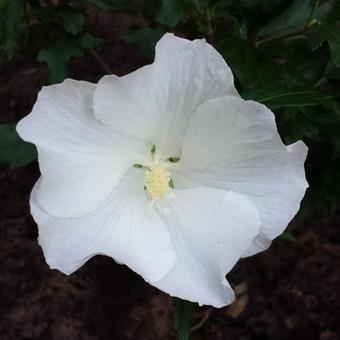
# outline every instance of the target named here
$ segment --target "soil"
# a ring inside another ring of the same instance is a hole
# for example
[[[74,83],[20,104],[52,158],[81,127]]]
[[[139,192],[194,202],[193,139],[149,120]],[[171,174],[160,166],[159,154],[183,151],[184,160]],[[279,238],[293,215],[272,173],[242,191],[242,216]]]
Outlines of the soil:
[[[39,174],[37,162],[23,168],[11,171],[4,168],[0,170],[0,339],[31,340],[86,340],[129,339],[147,340],[156,339],[176,339],[173,327],[173,309],[170,297],[147,284],[143,279],[124,266],[116,264],[112,259],[102,256],[96,256],[74,274],[66,276],[55,270],[49,270],[37,241],[37,228],[29,213],[28,199],[30,191]],[[328,216],[318,217],[302,222],[293,221],[289,229],[296,237],[296,242],[275,241],[268,251],[240,262],[229,276],[239,295],[233,306],[221,309],[207,307],[196,309],[191,340],[208,340],[234,339],[241,340],[295,340],[306,339],[335,340],[340,339],[340,222],[340,212]],[[89,31],[104,38],[105,43],[94,51],[106,63],[104,68],[90,53],[70,64],[70,77],[95,82],[103,76],[107,67],[114,73],[121,76],[151,61],[120,39],[120,35],[130,27],[139,24],[138,18],[126,13],[106,13],[92,10],[87,23]],[[6,62],[0,57],[0,123],[15,122],[30,111],[45,78],[45,67],[35,62],[34,56],[20,56],[11,62]]]

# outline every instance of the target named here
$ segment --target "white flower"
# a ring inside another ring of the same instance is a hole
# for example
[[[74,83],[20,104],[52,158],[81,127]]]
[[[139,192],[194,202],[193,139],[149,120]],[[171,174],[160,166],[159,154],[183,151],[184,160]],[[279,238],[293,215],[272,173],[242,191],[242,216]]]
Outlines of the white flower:
[[[20,137],[37,145],[41,175],[31,194],[31,211],[39,227],[39,242],[49,265],[67,274],[74,272],[90,258],[97,254],[109,255],[119,263],[124,263],[150,283],[169,294],[188,300],[220,307],[233,302],[234,292],[224,277],[233,267],[240,257],[254,254],[269,247],[271,240],[281,233],[296,213],[307,186],[303,166],[307,151],[302,141],[285,147],[277,131],[273,113],[261,104],[241,99],[234,88],[232,73],[218,52],[203,40],[190,41],[167,34],[157,44],[155,62],[123,77],[106,76],[96,85],[82,81],[66,80],[62,84],[45,87],[40,92],[32,113],[19,122],[17,127]]]

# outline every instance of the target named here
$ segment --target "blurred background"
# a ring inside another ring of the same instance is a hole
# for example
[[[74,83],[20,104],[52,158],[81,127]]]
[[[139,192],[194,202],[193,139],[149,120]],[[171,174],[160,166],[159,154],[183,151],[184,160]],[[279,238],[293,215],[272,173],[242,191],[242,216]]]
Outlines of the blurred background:
[[[141,278],[128,269],[103,256],[96,256],[70,277],[48,268],[37,242],[37,228],[30,215],[28,202],[30,190],[39,175],[35,146],[22,142],[15,131],[15,122],[29,113],[42,86],[60,82],[67,77],[95,82],[108,73],[123,75],[152,62],[155,43],[167,31],[191,39],[204,37],[221,53],[233,71],[237,87],[243,97],[260,101],[274,111],[281,136],[286,144],[302,139],[310,149],[306,167],[307,177],[310,185],[299,214],[268,251],[240,262],[228,276],[238,294],[234,305],[219,310],[208,307],[196,309],[191,339],[281,340],[285,339],[332,340],[340,339],[340,133],[340,1],[278,0],[54,0],[0,0],[0,306],[0,339],[40,340],[175,339],[172,302],[170,297],[145,283]]]

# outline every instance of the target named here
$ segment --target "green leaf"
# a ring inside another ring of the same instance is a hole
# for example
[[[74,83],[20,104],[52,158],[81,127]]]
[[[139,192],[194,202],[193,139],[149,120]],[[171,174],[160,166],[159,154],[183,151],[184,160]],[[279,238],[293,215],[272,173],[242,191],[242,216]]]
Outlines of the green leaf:
[[[310,1],[302,0],[295,0],[292,4],[258,32],[258,36],[265,37],[273,35],[277,35],[285,33],[301,27],[307,20],[310,14],[312,9]]]
[[[302,139],[306,140],[318,140],[320,135],[320,129],[319,124],[313,121],[314,116],[314,112],[309,108],[306,113],[305,107],[288,107],[283,109],[277,117],[279,129],[283,134],[284,140],[286,144],[290,144]]]
[[[258,32],[258,36],[265,37],[284,34],[299,28],[303,27],[307,22],[311,15],[313,10],[313,6],[311,1],[305,0],[295,0],[287,9],[282,12],[265,26]],[[336,0],[332,0],[324,3],[316,8],[313,17],[314,18],[322,22],[326,16],[332,11],[336,3]]]
[[[185,0],[162,0],[160,11],[157,16],[156,19],[159,23],[163,24],[172,28],[175,27],[179,23],[185,21],[190,15],[193,9],[193,4]]]
[[[212,9],[216,12],[232,6],[234,4],[235,0],[218,0],[213,4]]]
[[[18,168],[23,166],[35,160],[37,156],[37,152],[35,146],[22,140],[16,132],[15,125],[9,124],[0,125],[0,164],[6,164],[12,169]]]
[[[26,11],[26,4],[25,0],[10,0],[5,3],[1,14],[1,18],[3,37],[3,44],[2,49],[8,59],[11,59],[16,51],[23,46],[26,41],[28,33],[28,21]]]
[[[94,36],[88,33],[84,33],[84,34],[77,38],[77,41],[80,46],[84,49],[88,49],[93,48],[101,44],[102,43],[102,39]]]
[[[328,32],[328,42],[332,58],[333,61],[336,66],[336,67],[340,67],[340,29],[339,27],[335,28],[331,27],[326,27],[326,28]]]
[[[259,102],[264,104],[272,110],[284,107],[297,107],[314,106],[319,104],[320,102],[334,98],[334,95],[326,93],[321,92],[314,89],[304,88],[286,88],[281,85],[276,85],[273,83],[266,86],[259,86],[242,94],[247,99],[251,99]]]
[[[340,79],[340,68],[335,65],[332,59],[330,59],[326,66],[325,72],[325,76],[328,78],[333,79]]]
[[[192,317],[193,319],[193,312],[197,304],[177,298],[173,298],[173,302],[175,307],[175,326],[179,340],[187,340],[189,339]]]
[[[260,82],[261,83],[271,82],[275,76],[269,64],[267,63],[260,62],[257,57],[257,53],[255,47],[249,43],[249,41],[237,39],[232,39],[220,45],[219,50],[233,71],[237,79],[244,88],[256,88]]]
[[[63,27],[65,31],[74,35],[76,35],[82,31],[83,30],[84,22],[84,13],[80,10],[78,10],[68,6],[66,6],[61,9],[60,14],[63,20]]]
[[[313,51],[321,46],[327,39],[327,32],[324,27],[322,23],[318,22],[311,27],[310,28],[308,32],[308,42],[311,49]]]
[[[131,44],[135,45],[146,55],[152,57],[154,54],[155,46],[158,40],[162,37],[165,32],[163,29],[158,28],[152,29],[154,28],[142,28],[137,30],[130,33],[125,33],[123,36],[124,40]]]
[[[293,81],[291,82],[282,82],[288,86],[292,85],[297,86],[302,86],[306,85],[312,87],[323,75],[324,69],[326,64],[329,57],[327,55],[324,50],[318,50],[312,54],[308,51],[304,56],[298,57],[296,55],[292,55],[286,62],[283,66],[283,70],[288,72],[294,79],[299,78],[303,83],[299,84]],[[307,57],[310,55],[312,57]]]
[[[196,10],[199,14],[204,15],[206,12],[208,8],[208,6],[209,0],[191,0],[194,5]]]
[[[42,48],[38,56],[38,61],[46,63],[48,68],[48,83],[51,84],[58,83],[62,81],[66,78],[67,74],[67,63],[73,58],[80,57],[84,55],[84,51],[94,47],[101,43],[101,39],[95,37],[87,33],[78,37],[74,37],[66,34],[59,37],[52,43],[47,46]]]
[[[276,240],[281,240],[285,241],[296,242],[296,239],[291,233],[287,232],[283,232],[281,235],[276,238]]]

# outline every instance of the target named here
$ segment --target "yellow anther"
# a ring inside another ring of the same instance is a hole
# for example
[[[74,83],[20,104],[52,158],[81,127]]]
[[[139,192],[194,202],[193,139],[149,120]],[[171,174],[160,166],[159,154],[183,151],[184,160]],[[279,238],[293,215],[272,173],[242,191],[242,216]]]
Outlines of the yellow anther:
[[[145,171],[144,180],[144,184],[148,193],[152,199],[163,199],[165,194],[169,188],[169,183],[171,179],[170,174],[165,167],[161,164],[156,164],[151,166],[148,170]]]

